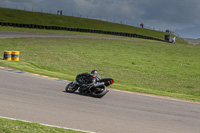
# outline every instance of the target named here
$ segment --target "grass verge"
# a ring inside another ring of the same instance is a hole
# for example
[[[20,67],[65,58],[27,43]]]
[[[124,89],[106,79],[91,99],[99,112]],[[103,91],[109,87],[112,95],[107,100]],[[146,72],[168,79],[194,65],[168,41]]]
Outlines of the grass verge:
[[[17,50],[21,52],[19,62],[0,60],[0,66],[6,66],[21,70],[69,80],[74,80],[76,75],[83,72],[89,72],[94,69],[97,69],[102,77],[111,77],[115,79],[115,83],[110,87],[118,89],[166,96],[183,99],[196,101],[200,101],[200,52],[199,54],[200,47],[198,46],[178,44],[172,44],[161,42],[138,39],[126,40],[111,40],[95,39],[73,38],[13,38],[9,39],[0,39],[1,43],[0,48],[2,52],[0,58],[3,59],[3,50]]]
[[[0,118],[0,133],[83,133],[85,132],[71,130],[69,129],[60,128],[54,127],[46,126],[36,123],[25,122],[17,120],[13,120],[2,118]]]

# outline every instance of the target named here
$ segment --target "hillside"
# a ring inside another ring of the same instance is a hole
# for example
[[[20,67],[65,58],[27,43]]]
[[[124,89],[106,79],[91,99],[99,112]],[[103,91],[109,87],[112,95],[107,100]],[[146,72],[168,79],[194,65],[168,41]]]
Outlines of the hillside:
[[[68,16],[64,16],[51,14],[35,12],[31,12],[19,10],[12,9],[0,8],[0,22],[20,23],[23,24],[35,24],[39,25],[56,26],[72,28],[78,28],[87,29],[100,30],[116,32],[121,32],[138,34],[140,35],[152,37],[159,39],[164,39],[164,37],[167,33],[152,30],[135,27],[126,25],[108,22],[97,20]],[[183,40],[177,39],[178,42],[182,42],[183,44]]]

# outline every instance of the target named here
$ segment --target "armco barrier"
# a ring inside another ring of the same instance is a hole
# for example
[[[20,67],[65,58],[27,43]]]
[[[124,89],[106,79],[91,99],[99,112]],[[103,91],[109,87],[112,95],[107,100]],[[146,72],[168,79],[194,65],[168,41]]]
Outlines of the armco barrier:
[[[12,23],[4,22],[0,22],[0,25],[3,26],[10,26],[17,27],[32,28],[44,29],[53,30],[64,30],[71,31],[84,32],[95,33],[104,34],[115,35],[119,36],[132,37],[146,39],[159,41],[168,42],[168,41],[155,38],[141,35],[131,33],[115,32],[107,31],[97,30],[89,29],[73,28],[64,27],[54,26],[48,26],[42,25],[30,24],[26,24]]]

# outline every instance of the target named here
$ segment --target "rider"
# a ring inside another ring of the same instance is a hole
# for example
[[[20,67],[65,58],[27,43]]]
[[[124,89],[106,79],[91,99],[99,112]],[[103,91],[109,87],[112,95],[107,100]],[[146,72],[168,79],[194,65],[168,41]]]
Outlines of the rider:
[[[87,88],[88,89],[89,86],[87,86],[87,83],[82,83],[84,84],[80,84],[80,90],[79,88],[80,93],[84,92]],[[98,81],[102,78],[101,77],[98,73],[97,70],[92,70],[90,75],[95,75],[96,76],[96,80]]]

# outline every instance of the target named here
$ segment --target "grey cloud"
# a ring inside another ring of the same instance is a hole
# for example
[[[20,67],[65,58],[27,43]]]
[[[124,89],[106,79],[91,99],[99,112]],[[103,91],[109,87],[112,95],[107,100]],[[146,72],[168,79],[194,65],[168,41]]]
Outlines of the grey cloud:
[[[158,0],[150,0],[152,1],[145,2],[141,2],[140,4],[140,8],[141,8],[146,12],[141,17],[146,20],[161,20],[166,22],[181,23],[185,24],[189,23],[194,24],[198,22],[196,21],[200,19],[199,13],[200,11],[200,1],[198,0]]]
[[[83,13],[94,16],[99,16],[112,19],[127,19],[136,18],[137,15],[141,13],[140,9],[139,9],[134,5],[130,5],[130,3],[133,4],[133,1],[116,0],[117,1],[111,0],[100,0],[102,1],[94,0],[85,0],[79,1],[81,0],[76,0],[77,2],[78,7],[79,5],[79,10]]]

